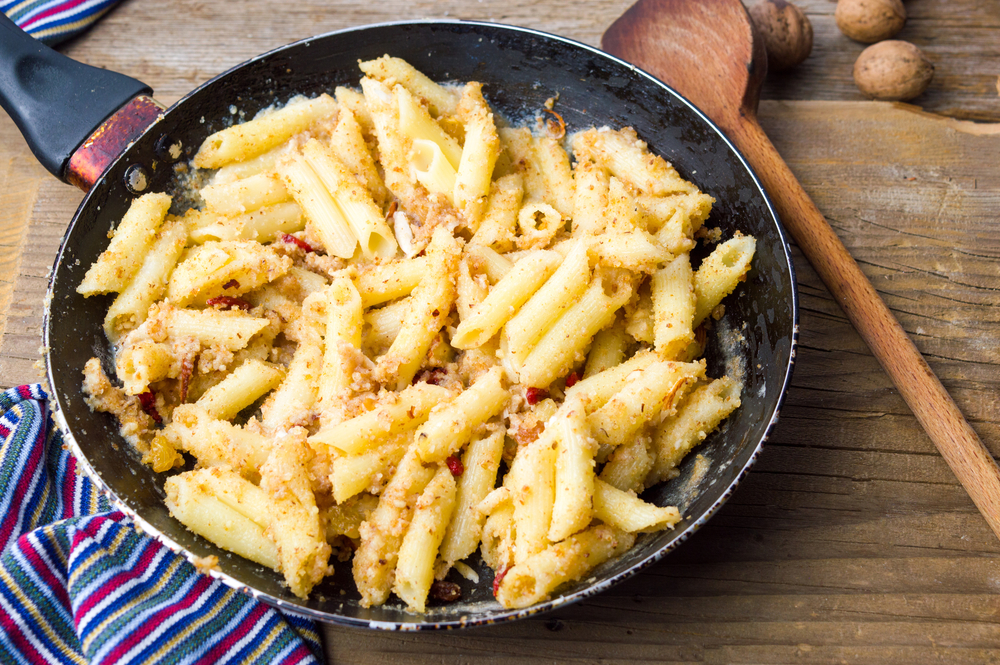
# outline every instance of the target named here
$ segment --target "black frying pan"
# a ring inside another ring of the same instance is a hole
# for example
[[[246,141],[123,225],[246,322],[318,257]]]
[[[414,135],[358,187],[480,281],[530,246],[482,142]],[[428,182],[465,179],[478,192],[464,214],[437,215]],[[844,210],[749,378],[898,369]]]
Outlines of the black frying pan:
[[[592,595],[652,564],[682,542],[723,504],[754,460],[775,421],[790,376],[797,334],[797,303],[787,239],[758,180],[731,144],[702,113],[648,74],[591,47],[531,30],[485,23],[434,21],[378,25],[332,33],[298,42],[253,59],[206,83],[168,110],[130,145],[94,182],[68,230],[53,269],[44,326],[47,365],[57,422],[87,471],[141,527],[169,547],[190,556],[218,555],[222,571],[217,577],[283,609],[335,623],[391,629],[417,629],[473,625],[526,616]],[[185,160],[209,134],[234,122],[231,106],[250,117],[260,109],[302,93],[310,95],[359,82],[358,61],[387,53],[406,59],[436,81],[483,81],[488,101],[511,121],[535,118],[547,98],[559,94],[558,108],[571,131],[593,125],[630,126],[682,174],[718,200],[708,224],[721,227],[728,238],[737,229],[759,238],[754,265],[710,337],[708,356],[710,375],[721,376],[729,365],[742,368],[744,404],[698,450],[711,464],[702,476],[690,454],[676,480],[648,491],[643,497],[660,505],[680,505],[684,518],[673,531],[643,536],[630,552],[599,567],[588,579],[563,589],[553,600],[522,611],[505,610],[494,601],[490,587],[492,572],[474,556],[481,581],[477,587],[453,575],[463,588],[463,599],[455,604],[431,606],[424,616],[406,613],[395,599],[380,608],[360,608],[348,564],[338,564],[335,576],[318,587],[307,602],[294,597],[282,584],[280,575],[214,547],[171,518],[163,504],[163,478],[144,466],[120,437],[112,417],[88,410],[81,397],[82,366],[96,355],[111,369],[111,351],[101,329],[109,298],[84,299],[74,292],[89,265],[107,245],[107,230],[121,218],[146,176],[145,191],[171,191],[178,186],[168,145],[181,144]],[[27,40],[13,45],[13,28],[0,22],[0,92],[44,164],[63,179],[88,180],[66,166],[80,142],[117,107],[147,89],[142,84],[116,75],[82,85],[107,91],[76,105],[89,110],[85,123],[71,123],[60,141],[46,141],[54,122],[49,102],[66,102],[63,90],[39,107],[40,90],[10,93],[11,73],[31,68],[12,59],[46,61],[32,86],[66,78],[66,62],[48,63],[55,55]],[[130,117],[133,126],[148,116],[148,103]],[[83,116],[61,104],[61,118]],[[11,106],[27,99],[29,108],[25,114]]]

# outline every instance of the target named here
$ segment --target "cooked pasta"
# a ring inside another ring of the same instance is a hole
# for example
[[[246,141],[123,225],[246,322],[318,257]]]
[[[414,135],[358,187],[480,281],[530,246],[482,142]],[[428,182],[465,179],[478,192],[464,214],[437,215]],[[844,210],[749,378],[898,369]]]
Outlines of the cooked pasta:
[[[114,414],[125,437],[159,473],[194,460],[196,467],[165,480],[167,506],[174,517],[216,545],[281,572],[293,594],[305,599],[332,570],[333,553],[354,552],[351,568],[363,606],[380,605],[394,593],[414,613],[436,601],[433,586],[477,551],[495,571],[494,593],[504,607],[521,608],[541,601],[629,548],[641,534],[671,528],[682,518],[676,507],[651,505],[639,496],[646,486],[673,478],[682,459],[740,404],[739,377],[708,377],[701,355],[706,331],[753,264],[754,238],[737,233],[696,264],[690,254],[714,201],[647,148],[632,129],[587,128],[563,140],[500,125],[479,83],[442,87],[402,60],[387,56],[361,64],[360,90],[343,87],[310,101],[302,98],[210,136],[191,163],[202,174],[201,208],[175,217],[165,193],[138,197],[79,288],[86,295],[120,292],[108,314],[105,331],[116,347],[117,388],[96,359],[86,364],[84,389],[91,407]]]

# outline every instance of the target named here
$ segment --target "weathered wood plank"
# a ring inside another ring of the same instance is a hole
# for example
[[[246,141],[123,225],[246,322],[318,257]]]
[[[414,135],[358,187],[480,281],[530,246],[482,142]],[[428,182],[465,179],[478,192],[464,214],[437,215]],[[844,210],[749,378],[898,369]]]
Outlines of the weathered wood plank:
[[[678,551],[639,576],[585,603],[517,623],[445,634],[389,634],[325,627],[330,662],[373,663],[787,663],[980,663],[1000,658],[1000,607],[996,561],[1000,546],[812,270],[796,256],[802,311],[799,359],[780,423],[755,468],[721,512]],[[1000,206],[1000,134],[983,134],[896,106],[861,103],[849,75],[860,47],[838,34],[829,0],[801,0],[817,29],[817,52],[799,69],[767,84],[766,98],[820,101],[763,102],[760,115],[767,132],[929,360],[990,449],[1000,454],[998,301],[995,262],[1000,253],[996,213]],[[308,0],[275,10],[264,3],[204,3],[197,0],[173,0],[168,3],[133,2],[120,4],[95,30],[65,49],[79,59],[129,73],[153,85],[160,100],[171,103],[199,83],[257,53],[315,33],[376,21],[437,16],[497,20],[556,32],[592,44],[629,3],[625,0],[439,2],[390,0],[376,5]],[[36,380],[42,303],[48,269],[81,195],[29,166],[5,173],[2,164],[27,164],[30,157],[6,116],[0,116],[0,172],[23,180],[17,191],[34,191],[30,215],[2,206],[27,238],[16,266],[0,261],[0,279],[12,284],[6,328],[0,342],[0,387]],[[911,21],[902,35],[927,49],[938,66],[935,83],[917,104],[965,118],[1000,118],[994,63],[1000,43],[1000,11],[994,2],[910,0]]]

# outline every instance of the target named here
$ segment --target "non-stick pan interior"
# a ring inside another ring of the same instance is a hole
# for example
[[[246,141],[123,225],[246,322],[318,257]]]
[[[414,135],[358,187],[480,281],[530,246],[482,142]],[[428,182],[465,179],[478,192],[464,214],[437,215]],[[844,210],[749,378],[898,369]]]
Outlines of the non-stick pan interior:
[[[366,27],[312,38],[256,58],[206,84],[173,107],[109,171],[84,200],[63,244],[53,275],[46,324],[49,377],[63,422],[93,472],[145,529],[159,533],[166,544],[201,556],[217,554],[226,582],[245,586],[271,603],[329,621],[387,628],[418,628],[469,625],[529,614],[597,592],[653,561],[680,542],[723,502],[754,458],[778,411],[790,371],[796,328],[794,280],[787,243],[758,182],[719,131],[677,95],[642,72],[589,47],[528,30],[495,25],[458,22],[424,22]],[[163,146],[180,141],[189,157],[208,134],[294,95],[332,92],[336,85],[357,85],[360,75],[356,62],[387,54],[402,57],[438,81],[482,81],[488,101],[511,122],[535,119],[547,99],[558,96],[556,106],[570,132],[591,126],[632,126],[644,140],[717,201],[707,225],[721,227],[726,238],[738,229],[759,239],[752,271],[725,306],[725,315],[710,334],[709,369],[712,377],[734,370],[743,380],[742,407],[685,462],[679,478],[647,492],[645,498],[661,505],[680,505],[685,519],[672,531],[643,536],[629,553],[600,567],[588,579],[564,589],[552,602],[520,613],[502,609],[491,596],[492,572],[473,557],[482,582],[476,586],[451,573],[464,590],[461,602],[431,606],[423,617],[406,613],[394,598],[385,607],[362,609],[347,564],[336,564],[336,575],[317,588],[307,602],[294,597],[274,572],[224,552],[189,531],[170,517],[163,503],[163,478],[144,466],[119,435],[112,416],[90,412],[81,395],[82,367],[91,356],[102,357],[110,370],[110,350],[101,326],[110,298],[83,299],[75,290],[87,268],[106,246],[108,229],[120,219],[133,197],[123,184],[127,167],[140,164],[151,177],[149,191],[175,191],[179,178]]]

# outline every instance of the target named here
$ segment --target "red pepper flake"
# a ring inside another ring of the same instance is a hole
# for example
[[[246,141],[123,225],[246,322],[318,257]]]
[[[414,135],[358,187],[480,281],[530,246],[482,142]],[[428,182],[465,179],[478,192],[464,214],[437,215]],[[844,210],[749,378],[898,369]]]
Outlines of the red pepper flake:
[[[461,588],[457,583],[446,581],[434,581],[431,586],[429,592],[430,597],[443,602],[453,602],[461,599]]]
[[[499,587],[502,581],[510,569],[510,566],[503,566],[495,575],[492,586],[493,590],[494,597],[496,597],[498,593]]]
[[[180,402],[186,402],[187,398],[190,380],[194,369],[194,360],[193,356],[188,356],[182,359],[180,377]]]
[[[567,388],[574,386],[579,380],[579,376],[577,372],[572,372],[567,378],[565,384]]]
[[[142,410],[146,413],[158,424],[162,424],[162,419],[156,407],[156,397],[153,391],[147,391],[139,395],[138,394]]]
[[[235,279],[231,279],[223,285],[223,289],[239,288],[240,286],[239,282]]]
[[[549,398],[549,393],[546,389],[533,387],[529,387],[526,391],[526,398],[529,405],[534,405],[543,400]]]
[[[242,298],[229,296],[217,296],[219,297],[209,298],[206,302],[207,306],[215,308],[226,309],[241,309],[247,311],[253,307],[249,302]]]
[[[450,472],[451,472],[454,477],[460,477],[464,472],[464,466],[460,459],[456,455],[452,455],[446,458],[446,463]]]
[[[390,204],[385,217],[387,221],[393,217],[398,208],[398,204],[397,201],[392,201]]]
[[[310,244],[299,238],[289,234],[284,233],[279,237],[282,242],[293,244],[297,246],[308,253],[317,251]]]

